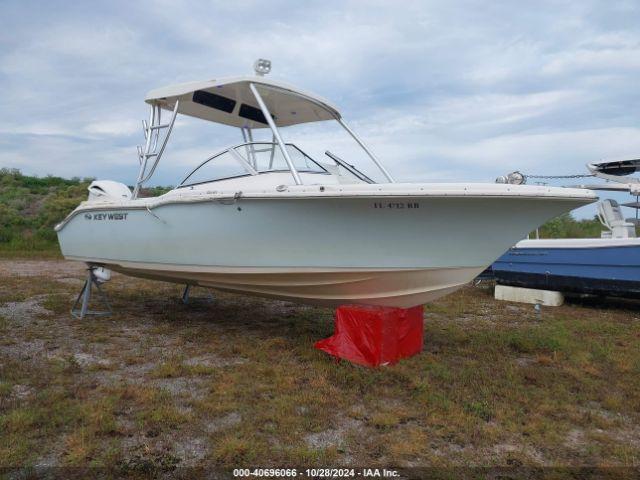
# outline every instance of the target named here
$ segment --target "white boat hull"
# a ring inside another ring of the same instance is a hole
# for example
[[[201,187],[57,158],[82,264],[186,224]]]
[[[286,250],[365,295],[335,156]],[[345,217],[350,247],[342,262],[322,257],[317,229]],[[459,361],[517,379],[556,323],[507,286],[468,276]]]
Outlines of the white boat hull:
[[[232,273],[213,268],[143,264],[134,264],[123,262],[119,264],[108,264],[108,267],[127,275],[150,279],[197,285],[235,293],[239,293],[324,306],[337,306],[347,304],[359,304],[389,306],[405,308],[431,301],[454,291],[481,272],[482,268],[463,268],[407,270],[345,270],[323,271],[313,270],[299,271],[290,269],[286,271],[265,273]]]
[[[60,244],[66,258],[102,265],[129,275],[174,282],[195,284],[229,291],[321,305],[361,304],[408,307],[428,302],[453,291],[471,280],[518,240],[547,219],[592,201],[594,196],[583,191],[574,194],[527,196],[535,187],[522,187],[517,194],[453,196],[428,194],[407,196],[370,196],[261,198],[180,200],[162,201],[143,199],[116,204],[84,204],[58,228]]]

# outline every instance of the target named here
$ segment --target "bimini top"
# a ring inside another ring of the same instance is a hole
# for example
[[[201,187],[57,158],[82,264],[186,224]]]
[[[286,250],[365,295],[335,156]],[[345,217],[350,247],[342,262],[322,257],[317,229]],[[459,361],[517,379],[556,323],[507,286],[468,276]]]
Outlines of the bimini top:
[[[268,128],[266,120],[249,86],[254,84],[278,127],[288,126],[303,123],[336,119],[341,118],[337,108],[324,99],[311,93],[305,92],[287,84],[256,76],[242,76],[216,79],[207,81],[183,83],[152,90],[146,96],[145,101],[150,104],[158,104],[162,109],[173,110],[177,99],[179,100],[178,113],[241,128]]]

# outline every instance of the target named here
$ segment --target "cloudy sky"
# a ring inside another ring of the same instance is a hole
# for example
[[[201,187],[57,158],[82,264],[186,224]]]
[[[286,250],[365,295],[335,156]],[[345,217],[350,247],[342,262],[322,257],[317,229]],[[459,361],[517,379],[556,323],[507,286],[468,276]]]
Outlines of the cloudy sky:
[[[143,98],[148,90],[172,83],[250,73],[255,58],[270,58],[273,63],[272,76],[331,99],[397,178],[410,181],[455,180],[492,181],[496,176],[517,169],[527,173],[557,174],[583,172],[586,161],[640,157],[640,1],[511,2],[463,1],[278,1],[116,1],[100,2],[5,0],[0,3],[0,167],[16,167],[29,174],[100,177],[132,183],[138,169],[135,148],[141,137],[140,121],[147,113]],[[189,169],[217,149],[240,138],[236,130],[184,120],[179,123],[154,184],[172,184]],[[331,126],[318,125],[318,130],[299,129],[290,135],[315,154],[321,148],[352,155],[347,139]]]

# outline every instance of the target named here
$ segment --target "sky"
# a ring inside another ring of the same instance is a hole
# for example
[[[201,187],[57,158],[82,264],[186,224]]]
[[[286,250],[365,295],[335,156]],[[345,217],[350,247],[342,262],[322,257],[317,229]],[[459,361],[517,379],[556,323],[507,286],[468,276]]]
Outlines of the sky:
[[[541,1],[537,2],[437,1],[213,1],[181,0],[100,2],[1,0],[0,13],[0,167],[20,168],[26,174],[94,177],[133,183],[137,173],[136,145],[142,142],[141,119],[148,116],[144,96],[148,90],[175,83],[251,73],[254,59],[265,58],[272,60],[272,76],[329,99],[399,181],[490,181],[513,170],[544,175],[585,173],[586,162],[640,157],[640,1]],[[153,184],[172,185],[213,152],[241,140],[237,129],[180,118]],[[332,125],[317,124],[281,132],[316,157],[329,149],[348,159],[359,154],[349,138]]]

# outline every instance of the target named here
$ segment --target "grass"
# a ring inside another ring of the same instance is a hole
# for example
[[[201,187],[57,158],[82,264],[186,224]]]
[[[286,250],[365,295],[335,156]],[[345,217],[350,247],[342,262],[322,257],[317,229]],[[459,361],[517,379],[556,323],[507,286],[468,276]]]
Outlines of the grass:
[[[53,260],[58,259],[62,261],[63,257],[57,244],[48,244],[44,245],[40,248],[27,248],[23,246],[17,246],[5,244],[0,244],[0,259],[49,259]]]
[[[187,306],[180,304],[180,287],[117,276],[106,287],[114,303],[115,316],[81,321],[70,318],[67,310],[79,286],[64,282],[54,264],[48,271],[44,262],[41,278],[10,276],[0,281],[0,302],[21,302],[36,297],[50,313],[0,318],[0,430],[7,441],[0,442],[0,466],[30,466],[46,458],[57,465],[104,466],[136,472],[190,465],[233,467],[241,465],[281,466],[292,465],[420,466],[509,465],[640,465],[640,340],[636,304],[608,302],[597,308],[587,303],[575,303],[536,314],[531,307],[494,302],[490,291],[470,287],[426,307],[424,352],[389,368],[368,369],[336,361],[311,347],[314,341],[332,334],[332,311],[217,293],[212,303],[200,299]]]
[[[210,375],[214,373],[215,368],[205,365],[190,365],[183,363],[183,360],[179,356],[162,362],[158,365],[149,373],[152,378],[174,378],[198,375]]]

